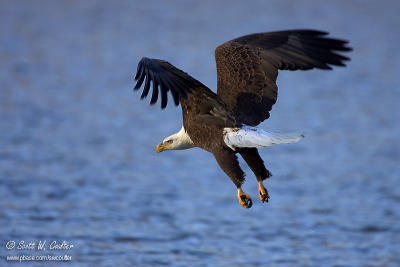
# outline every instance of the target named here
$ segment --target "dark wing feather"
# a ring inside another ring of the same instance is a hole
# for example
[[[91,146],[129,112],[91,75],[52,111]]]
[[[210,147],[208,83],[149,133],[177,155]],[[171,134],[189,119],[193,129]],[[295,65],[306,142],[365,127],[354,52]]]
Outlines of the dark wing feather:
[[[352,50],[346,46],[347,41],[324,37],[329,33],[312,30],[291,30],[287,31],[253,34],[229,41],[216,48],[215,52],[218,80],[218,94],[234,114],[238,122],[255,126],[270,116],[269,112],[277,100],[277,88],[276,81],[279,70],[307,70],[315,68],[324,69],[331,69],[331,65],[340,66],[345,66],[344,61],[349,60],[349,58],[338,53]]]
[[[134,79],[137,80],[134,90],[138,90],[145,80],[145,83],[141,98],[142,99],[148,96],[151,86],[151,81],[153,85],[150,104],[155,104],[157,101],[160,94],[161,98],[161,108],[165,108],[167,106],[168,98],[167,93],[170,91],[173,97],[175,105],[179,105],[180,97],[186,99],[188,94],[192,92],[192,90],[196,90],[200,88],[208,88],[192,77],[191,76],[175,67],[166,61],[155,59],[150,59],[145,57],[140,60],[138,65],[137,72]]]

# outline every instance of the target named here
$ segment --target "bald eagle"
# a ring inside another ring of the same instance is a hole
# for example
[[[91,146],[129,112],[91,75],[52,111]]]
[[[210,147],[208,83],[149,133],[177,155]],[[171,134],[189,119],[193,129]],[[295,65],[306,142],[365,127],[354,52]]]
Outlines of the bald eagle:
[[[249,209],[252,205],[251,197],[242,190],[245,174],[240,168],[236,154],[239,153],[254,173],[258,183],[261,202],[268,202],[269,194],[262,181],[271,176],[258,152],[257,148],[300,141],[303,135],[280,134],[260,129],[257,125],[269,118],[271,109],[277,99],[277,88],[276,81],[279,70],[307,70],[315,68],[330,70],[332,65],[343,66],[349,58],[338,53],[351,50],[346,41],[326,37],[327,32],[312,30],[289,30],[282,31],[252,34],[240,37],[224,43],[216,48],[215,53],[217,72],[217,94],[191,76],[164,60],[143,58],[139,62],[135,78],[137,82],[133,90],[138,90],[144,82],[144,88],[140,99],[148,96],[152,84],[151,105],[155,104],[160,96],[162,110],[167,106],[167,92],[171,93],[175,105],[181,104],[183,119],[183,125],[179,132],[164,139],[156,148],[157,153],[167,150],[179,150],[199,147],[213,154],[221,169],[230,177],[237,189],[237,196],[241,206]]]

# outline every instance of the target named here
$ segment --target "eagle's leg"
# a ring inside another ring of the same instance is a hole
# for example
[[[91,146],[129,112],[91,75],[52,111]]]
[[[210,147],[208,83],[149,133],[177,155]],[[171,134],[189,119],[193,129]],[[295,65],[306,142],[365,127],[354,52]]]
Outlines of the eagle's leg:
[[[236,186],[238,194],[238,198],[240,205],[246,208],[251,208],[252,204],[251,198],[248,194],[244,193],[241,187],[244,181],[244,173],[241,169],[238,161],[234,151],[227,149],[221,149],[213,152],[215,158],[221,168],[231,179]]]
[[[262,202],[268,202],[269,198],[270,198],[267,190],[264,186],[262,181],[271,176],[272,176],[270,172],[265,168],[264,163],[258,152],[259,151],[255,148],[243,148],[238,151],[242,157],[244,159],[255,175],[257,179],[259,187],[259,192],[260,198]]]

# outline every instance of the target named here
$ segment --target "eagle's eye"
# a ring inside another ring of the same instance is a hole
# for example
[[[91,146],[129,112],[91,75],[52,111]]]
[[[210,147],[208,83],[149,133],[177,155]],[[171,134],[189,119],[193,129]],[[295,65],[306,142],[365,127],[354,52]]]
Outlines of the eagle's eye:
[[[172,140],[168,140],[163,143],[167,144],[170,144],[174,141]]]

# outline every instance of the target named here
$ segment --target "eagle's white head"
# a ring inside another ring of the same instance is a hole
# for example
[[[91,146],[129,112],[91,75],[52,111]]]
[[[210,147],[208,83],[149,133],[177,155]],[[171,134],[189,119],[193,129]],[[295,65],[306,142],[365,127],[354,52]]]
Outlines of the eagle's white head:
[[[156,150],[157,154],[165,150],[182,150],[194,147],[194,145],[192,141],[183,126],[179,132],[172,135],[164,139],[161,143],[157,145]]]

